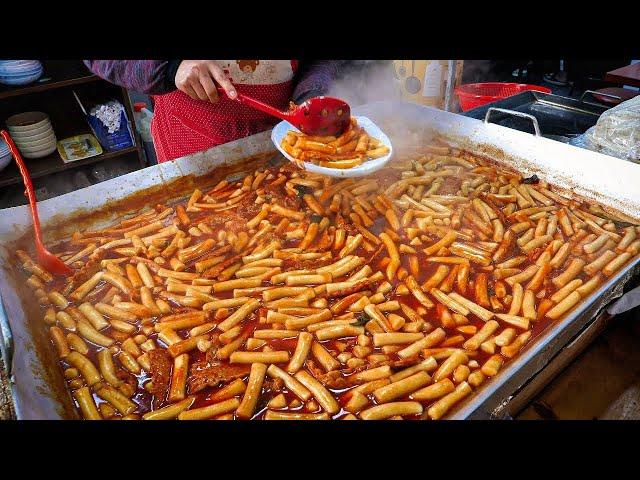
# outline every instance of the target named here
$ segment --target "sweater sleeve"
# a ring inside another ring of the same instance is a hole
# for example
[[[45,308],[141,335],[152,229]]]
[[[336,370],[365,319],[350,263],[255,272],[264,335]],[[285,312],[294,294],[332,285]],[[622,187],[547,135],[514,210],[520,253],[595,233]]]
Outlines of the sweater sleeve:
[[[176,89],[174,80],[176,68],[176,61],[166,60],[84,60],[84,64],[96,75],[112,83],[134,91],[151,95],[167,93]]]
[[[343,68],[348,62],[344,60],[316,60],[303,67],[298,77],[297,83],[294,89],[292,100],[297,103],[299,103],[313,96],[323,95],[328,92],[333,82],[341,72]]]

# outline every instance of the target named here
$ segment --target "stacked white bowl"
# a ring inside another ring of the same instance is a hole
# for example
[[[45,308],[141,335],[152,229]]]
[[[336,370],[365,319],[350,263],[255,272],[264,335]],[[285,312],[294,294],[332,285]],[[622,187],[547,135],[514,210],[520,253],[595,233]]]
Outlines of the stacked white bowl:
[[[12,160],[12,155],[7,144],[6,143],[3,138],[0,137],[0,171],[4,169]]]
[[[57,147],[57,140],[48,116],[42,112],[26,112],[11,116],[6,121],[7,128],[9,132],[20,152],[25,158],[32,159],[40,158],[48,155],[55,151]]]
[[[34,60],[0,60],[0,83],[7,85],[23,85],[31,83],[39,79],[43,72],[43,67],[40,61]]]

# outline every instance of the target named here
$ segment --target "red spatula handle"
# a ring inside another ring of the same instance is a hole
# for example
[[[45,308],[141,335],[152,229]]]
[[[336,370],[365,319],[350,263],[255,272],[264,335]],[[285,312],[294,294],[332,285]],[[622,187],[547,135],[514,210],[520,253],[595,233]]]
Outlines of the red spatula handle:
[[[27,197],[28,197],[30,208],[33,220],[36,240],[39,244],[43,244],[41,234],[40,222],[36,205],[37,200],[35,194],[29,173],[19,152],[15,144],[6,130],[1,130],[0,134],[6,142],[17,164],[24,182]]]
[[[37,207],[37,201],[30,176],[18,149],[7,131],[1,130],[0,134],[7,144],[17,164],[24,182],[26,195],[28,199],[33,222],[36,251],[40,265],[52,273],[64,275],[69,275],[73,274],[73,270],[56,256],[47,250],[42,239],[41,227]]]
[[[237,96],[235,100],[239,101],[240,103],[244,104],[268,114],[276,117],[286,121],[290,121],[290,116],[288,112],[284,112],[275,108],[272,106],[259,101],[251,97],[249,97],[240,93],[236,92]],[[221,87],[217,87],[218,92],[223,95],[228,96],[224,89]]]

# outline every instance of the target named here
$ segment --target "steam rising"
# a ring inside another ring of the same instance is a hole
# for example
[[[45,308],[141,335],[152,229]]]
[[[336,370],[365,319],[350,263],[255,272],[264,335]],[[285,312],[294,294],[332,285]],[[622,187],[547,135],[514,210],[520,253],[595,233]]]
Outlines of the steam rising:
[[[372,103],[378,101],[398,101],[402,100],[402,95],[399,84],[394,75],[394,68],[393,61],[378,62],[368,61],[363,64],[363,68],[355,69],[348,72],[341,78],[335,81],[327,95],[343,99],[352,107],[368,103]]]
[[[382,101],[395,102],[403,101],[402,91],[400,85],[400,80],[395,76],[394,62],[390,60],[382,62],[368,61],[364,62],[363,68],[354,69],[346,73],[333,84],[327,95],[343,99],[350,105],[352,109],[360,105]],[[421,125],[416,122],[408,122],[404,119],[394,118],[394,112],[390,109],[372,119],[390,138],[393,144],[395,160],[402,151],[427,143],[430,136],[428,125]],[[411,130],[407,129],[407,124],[411,124]]]

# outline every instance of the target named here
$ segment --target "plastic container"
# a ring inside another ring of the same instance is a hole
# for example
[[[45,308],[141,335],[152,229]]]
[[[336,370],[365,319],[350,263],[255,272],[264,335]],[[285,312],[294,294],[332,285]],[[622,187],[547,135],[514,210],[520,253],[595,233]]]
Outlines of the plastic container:
[[[153,117],[153,113],[147,107],[146,103],[142,102],[136,102],[134,105],[134,117],[136,128],[144,142],[152,142],[152,139],[150,131],[151,127],[151,121]]]
[[[640,96],[636,96],[608,110],[602,114],[595,125],[587,130],[584,135],[585,147],[591,150],[598,151],[622,159],[640,163]]]
[[[147,160],[151,164],[157,164],[157,157],[153,143],[153,140],[151,134],[151,122],[153,118],[153,112],[147,108],[146,102],[136,102],[134,105],[134,118],[137,130],[141,136],[143,147]]]
[[[513,83],[490,82],[478,83],[461,85],[455,88],[455,93],[459,98],[462,111],[467,111],[480,106],[527,91],[537,91],[545,93],[552,93],[550,88],[536,85]]]

